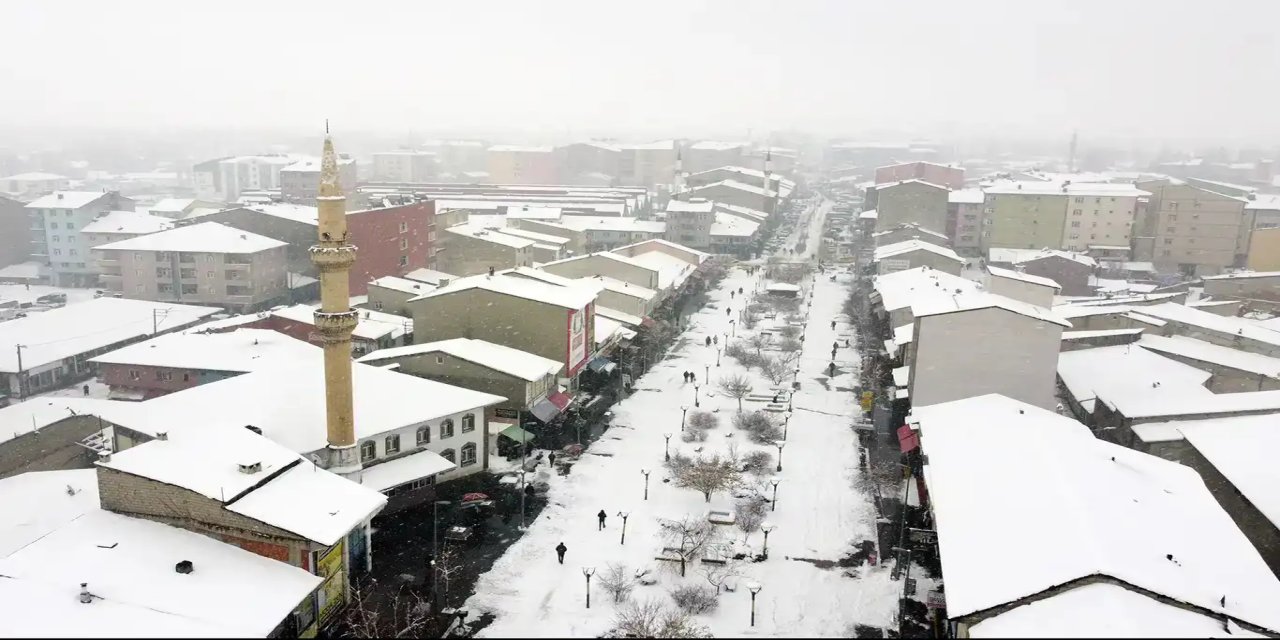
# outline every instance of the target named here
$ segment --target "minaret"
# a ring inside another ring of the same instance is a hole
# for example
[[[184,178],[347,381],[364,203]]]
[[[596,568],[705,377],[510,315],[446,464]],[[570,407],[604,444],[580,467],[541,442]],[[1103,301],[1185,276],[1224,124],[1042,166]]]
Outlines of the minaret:
[[[768,193],[772,188],[773,184],[772,175],[772,169],[771,148],[766,147],[766,156],[764,160],[764,171],[765,175],[764,184],[764,201],[765,207],[764,212],[770,217],[774,214],[774,210],[777,196],[775,190],[775,196],[771,199]]]
[[[684,177],[682,155],[682,150],[677,142],[677,155],[675,165],[674,194],[672,199],[679,200],[679,195],[683,192],[684,184]]]
[[[340,186],[337,159],[326,121],[326,135],[323,147],[318,199],[318,242],[309,249],[310,258],[320,273],[321,305],[314,313],[315,326],[324,350],[327,456],[324,466],[333,472],[348,476],[359,472],[360,464],[354,433],[351,336],[358,320],[356,311],[350,307],[349,284],[349,270],[355,260],[357,247],[349,243],[345,207],[345,199]]]

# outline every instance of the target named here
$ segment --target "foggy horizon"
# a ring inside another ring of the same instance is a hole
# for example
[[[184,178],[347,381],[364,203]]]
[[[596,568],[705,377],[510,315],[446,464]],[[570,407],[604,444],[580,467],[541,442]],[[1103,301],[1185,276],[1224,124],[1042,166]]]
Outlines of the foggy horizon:
[[[10,28],[0,80],[17,97],[0,108],[8,128],[317,131],[328,117],[338,132],[365,132],[422,139],[444,135],[502,135],[516,141],[549,142],[597,136],[757,139],[785,130],[864,138],[1018,136],[1063,141],[1074,130],[1093,140],[1209,141],[1268,146],[1280,141],[1280,123],[1273,114],[1280,71],[1279,4],[1261,1],[1237,2],[1212,12],[1206,3],[1178,0],[1153,5],[1085,0],[1034,3],[919,0],[909,5],[831,2],[666,2],[604,6],[580,2],[443,5],[385,1],[357,9],[329,2],[228,2],[215,6],[135,1],[102,3],[64,0],[6,5],[1,11]]]

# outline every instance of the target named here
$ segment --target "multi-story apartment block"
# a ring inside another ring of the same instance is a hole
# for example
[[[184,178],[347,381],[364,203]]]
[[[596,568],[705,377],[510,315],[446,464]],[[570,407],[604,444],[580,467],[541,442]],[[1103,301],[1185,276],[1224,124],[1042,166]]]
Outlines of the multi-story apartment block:
[[[172,229],[174,225],[173,221],[165,218],[134,211],[113,211],[99,216],[80,231],[91,248],[140,236]],[[92,264],[101,272],[101,266],[95,258]]]
[[[946,232],[949,197],[949,190],[944,186],[919,180],[913,179],[876,186],[875,192],[877,216],[876,231],[893,228],[902,223],[914,223],[931,230],[941,233]]]
[[[716,221],[716,215],[713,202],[705,199],[696,199],[689,201],[670,201],[666,209],[666,226],[665,239],[691,248],[706,249],[711,246],[712,228]]]
[[[32,256],[50,265],[55,283],[61,286],[91,286],[97,282],[97,269],[92,263],[90,252],[92,245],[80,231],[105,212],[120,210],[134,210],[135,202],[114,192],[58,191],[40,198],[26,205],[28,210],[39,216],[37,230],[36,219],[32,218]]]
[[[674,183],[677,148],[674,140],[665,140],[651,143],[626,145],[621,147],[619,170],[619,182],[626,185],[652,187],[659,185],[668,185]]]
[[[0,193],[6,193],[18,196],[35,196],[44,195],[59,190],[67,190],[70,186],[70,178],[57,174],[36,172],[8,176],[0,179]]]
[[[321,164],[318,158],[308,158],[299,160],[281,169],[279,173],[281,195],[285,202],[297,204],[314,205],[318,194]],[[355,160],[346,156],[338,156],[339,183],[344,193],[354,192],[357,180],[357,166]]]
[[[961,189],[964,185],[964,168],[923,161],[915,161],[896,164],[880,167],[875,170],[874,178],[875,184],[882,184],[910,180],[919,180],[943,186],[952,189]]]
[[[1091,246],[1129,246],[1140,199],[1149,193],[1129,184],[1024,181],[996,183],[984,189],[987,194],[985,212],[990,222],[989,247],[1032,249],[1060,249],[1072,251],[1085,251]]]
[[[488,149],[488,164],[489,182],[499,184],[556,184],[559,180],[556,156],[552,147],[507,145],[496,145]]]
[[[214,305],[242,312],[246,312],[272,306],[287,297],[287,245],[283,242],[209,221],[99,246],[94,250],[102,269],[102,279],[107,288],[132,299]]]
[[[1147,214],[1153,240],[1151,258],[1158,271],[1176,271],[1191,275],[1214,275],[1229,267],[1246,265],[1253,212],[1245,209],[1246,199],[1179,182],[1165,181],[1142,184],[1151,191]]]
[[[31,237],[36,227],[30,214],[22,202],[0,195],[0,267],[23,262],[30,257],[32,249]],[[43,228],[38,232],[43,236]]]
[[[392,182],[425,182],[435,180],[438,173],[438,161],[436,153],[427,151],[400,150],[373,154],[373,180]]]
[[[193,177],[196,197],[200,199],[230,202],[238,200],[242,192],[280,189],[280,170],[300,159],[296,156],[280,154],[224,157],[200,163],[193,167]]]
[[[533,247],[536,241],[502,233],[476,225],[464,224],[447,228],[442,232],[439,259],[441,269],[448,273],[464,276],[491,273],[496,269],[505,269],[532,265]]]
[[[979,189],[958,189],[951,191],[948,195],[947,227],[946,232],[957,252],[963,255],[980,255],[986,246],[987,229],[985,207],[985,194]]]
[[[610,144],[593,141],[587,141],[560,146],[555,149],[559,169],[564,182],[568,184],[595,183],[606,177],[611,181],[617,177],[620,157],[620,149]]]

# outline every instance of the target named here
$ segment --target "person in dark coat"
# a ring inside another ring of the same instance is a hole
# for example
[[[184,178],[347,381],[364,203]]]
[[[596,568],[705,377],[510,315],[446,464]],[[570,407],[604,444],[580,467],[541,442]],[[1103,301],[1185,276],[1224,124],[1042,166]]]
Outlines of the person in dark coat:
[[[606,520],[607,514],[603,509],[598,512],[597,516],[598,520],[598,530],[604,529],[606,525]]]
[[[718,344],[718,336],[713,336],[712,338],[713,344],[719,345]]]
[[[836,323],[837,324],[835,320],[832,320],[831,323],[831,328],[833,331],[836,327]]]
[[[555,548],[558,558],[559,563],[563,564],[564,557],[567,550],[566,545],[561,541]]]
[[[735,294],[736,292],[731,290],[731,300],[734,299]]]
[[[708,336],[705,339],[705,345],[709,347],[710,345],[711,347],[711,338],[712,337]]]
[[[548,453],[548,462],[550,467],[554,468],[556,456],[555,452]]]
[[[830,362],[829,365],[828,369],[829,373],[828,375],[830,376],[834,376],[835,364],[834,362]]]
[[[727,307],[726,310],[726,316],[728,316],[730,315],[732,310],[730,310],[732,309]]]
[[[738,292],[739,294],[743,293],[743,288],[741,287],[739,287]]]
[[[691,382],[696,384],[696,374],[693,372],[689,372],[690,382]]]
[[[837,341],[833,341],[833,351],[837,350],[839,348],[839,344],[838,339]]]

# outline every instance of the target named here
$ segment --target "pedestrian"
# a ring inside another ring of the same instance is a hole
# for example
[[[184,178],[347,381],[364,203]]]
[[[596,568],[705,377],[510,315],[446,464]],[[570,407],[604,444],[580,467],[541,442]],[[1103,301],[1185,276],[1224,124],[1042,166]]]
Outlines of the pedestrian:
[[[83,394],[84,396],[88,396],[90,392],[89,385],[85,384],[83,387]]]
[[[556,455],[553,451],[548,454],[548,462],[550,467],[554,469]]]
[[[603,509],[598,512],[597,516],[598,520],[598,531],[604,529],[606,525],[605,526],[607,514]]]
[[[846,339],[845,343],[845,347],[848,348],[850,348],[850,340],[848,339]]]
[[[833,361],[836,355],[837,351],[837,350],[834,346],[831,353],[831,357]]]
[[[706,336],[705,341],[705,346],[710,347],[712,343],[711,342],[711,336]]]
[[[833,341],[833,351],[837,350],[839,346],[838,339],[837,341]]]
[[[718,344],[718,336],[713,336],[712,338],[713,344],[719,345]]]
[[[837,324],[835,320],[832,320],[831,323],[831,328],[833,331],[836,327],[836,323]]]
[[[694,372],[690,372],[689,377],[690,375],[690,382],[697,384],[696,383],[696,375]]]
[[[834,376],[835,364],[834,362],[830,362],[829,365],[828,369],[829,373],[829,377]]]
[[[566,545],[561,541],[555,548],[558,558],[559,563],[563,564],[564,557],[567,550]]]
[[[739,287],[738,292],[739,294],[743,293],[743,288],[741,287]]]
[[[731,290],[731,300],[734,299],[735,294],[736,292]]]
[[[731,313],[731,308],[727,307],[726,308],[726,316],[729,316]]]

